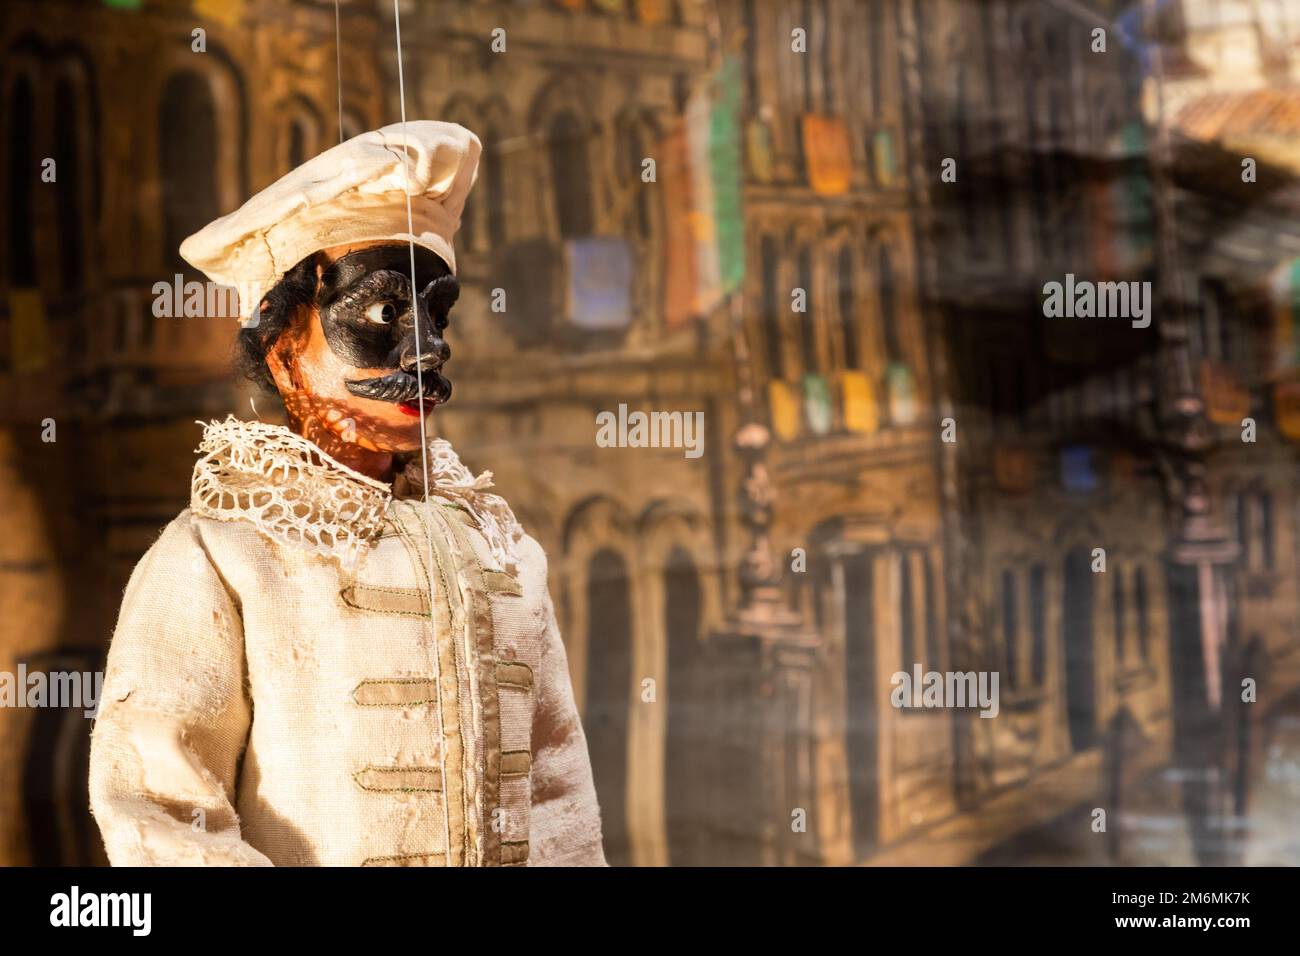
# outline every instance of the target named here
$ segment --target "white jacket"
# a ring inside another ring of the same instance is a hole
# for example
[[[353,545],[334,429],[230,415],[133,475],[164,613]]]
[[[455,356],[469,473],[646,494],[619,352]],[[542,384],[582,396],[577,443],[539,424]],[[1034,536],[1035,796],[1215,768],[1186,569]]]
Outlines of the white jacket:
[[[517,525],[502,499],[486,493],[489,476],[472,477],[444,442],[431,446],[431,500],[395,497],[388,486],[358,475],[285,428],[230,420],[208,426],[189,508],[170,523],[130,576],[112,645],[91,752],[90,801],[114,865],[604,865],[599,816],[587,750],[547,587],[545,554]],[[421,493],[421,476],[409,470],[397,489]]]

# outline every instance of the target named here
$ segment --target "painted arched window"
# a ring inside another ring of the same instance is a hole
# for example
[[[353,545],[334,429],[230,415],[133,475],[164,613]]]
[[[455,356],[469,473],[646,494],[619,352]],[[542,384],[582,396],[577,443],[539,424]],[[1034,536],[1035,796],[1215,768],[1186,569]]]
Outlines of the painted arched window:
[[[844,661],[843,691],[846,753],[848,760],[848,797],[854,858],[863,859],[876,847],[878,841],[881,779],[877,769],[881,736],[878,726],[878,708],[876,702],[877,672],[876,599],[883,587],[877,589],[875,575],[876,553],[857,551],[834,560],[840,565],[826,577],[840,608]],[[817,562],[818,569],[829,566],[830,562]]]
[[[898,325],[895,283],[891,255],[887,246],[882,244],[878,249],[877,270],[877,277],[881,327],[886,360],[891,363],[903,361],[903,352]]]
[[[1080,548],[1068,552],[1064,564],[1061,624],[1064,657],[1067,724],[1073,751],[1080,751],[1090,748],[1095,740],[1097,713],[1094,649],[1093,592],[1095,577],[1091,570],[1089,552]]]
[[[887,15],[884,0],[877,0],[871,10],[870,49],[868,55],[868,67],[870,71],[870,80],[873,112],[878,123],[883,117],[886,80],[885,45],[887,24],[886,19]]]
[[[701,592],[699,578],[690,553],[675,547],[668,559],[664,572],[664,599],[663,612],[668,660],[668,707],[665,753],[665,784],[668,850],[670,865],[702,865],[709,862],[705,841],[709,838],[706,825],[709,794],[703,791],[700,781],[708,771],[706,754],[702,747],[709,729],[706,712],[709,690],[703,679],[700,657]]]
[[[160,169],[162,186],[163,260],[179,271],[189,270],[177,251],[180,243],[188,236],[216,218],[219,213],[215,162],[217,154],[216,112],[212,94],[207,82],[196,73],[186,71],[175,74],[168,80],[161,99],[159,117]]]
[[[853,252],[851,246],[845,245],[841,250],[838,258],[837,271],[838,308],[843,352],[843,366],[848,369],[856,369],[860,367],[860,361],[857,326],[855,282]]]
[[[1141,658],[1144,663],[1149,662],[1149,628],[1150,624],[1149,613],[1147,584],[1145,568],[1140,565],[1135,569],[1134,580],[1134,598],[1138,632],[1138,647]]]
[[[304,161],[306,152],[304,132],[300,123],[291,123],[289,149],[289,165],[291,169],[297,168]]]
[[[1047,621],[1046,616],[1046,566],[1042,563],[1037,563],[1031,568],[1029,580],[1029,609],[1032,644],[1031,649],[1031,677],[1035,686],[1041,686],[1045,678],[1046,666]]]
[[[651,201],[654,193],[641,182],[642,164],[646,156],[647,135],[642,123],[635,118],[629,118],[625,124],[622,137],[623,157],[621,164],[619,179],[635,190],[633,203],[635,211],[635,226],[637,235],[645,241],[651,238]]]
[[[1272,498],[1267,490],[1255,487],[1238,492],[1235,496],[1236,520],[1242,563],[1247,570],[1255,572],[1273,570],[1275,557]]]
[[[345,112],[342,119],[342,137],[344,141],[351,139],[365,131],[365,125],[360,118],[353,114]]]
[[[1244,491],[1237,491],[1228,495],[1227,500],[1232,513],[1232,518],[1235,525],[1241,558],[1245,566],[1249,567],[1252,549],[1251,544],[1251,527],[1248,503],[1248,494]]]
[[[593,214],[591,202],[592,178],[590,172],[586,129],[573,113],[565,111],[557,115],[551,122],[549,133],[549,155],[554,195],[556,220],[561,238],[575,238],[591,235],[593,228]]]
[[[815,34],[812,28],[811,0],[799,0],[799,2],[785,4],[789,20],[787,29],[799,28],[803,30],[806,53],[779,57],[773,63],[778,73],[776,86],[788,108],[791,117],[797,124],[798,114],[814,110],[810,101],[810,78],[814,65],[810,62],[816,58],[815,48],[812,44]]]
[[[778,285],[779,252],[776,240],[773,236],[763,236],[760,249],[762,296],[762,324],[766,349],[766,357],[769,377],[773,379],[783,379],[786,373],[780,319],[781,298]]]
[[[1001,575],[1001,613],[1003,656],[1007,687],[1012,688],[1018,686],[1018,660],[1017,649],[1018,619],[1018,597],[1014,572],[1010,569],[1005,569]]]
[[[478,249],[480,232],[478,228],[479,208],[484,198],[483,188],[485,184],[481,175],[466,197],[461,213],[460,223],[455,241],[456,247],[460,250],[472,251]]]
[[[8,282],[14,287],[34,287],[37,283],[37,270],[34,247],[34,216],[32,197],[39,182],[40,170],[34,151],[34,92],[27,77],[19,76],[12,87],[9,107],[7,208]]]
[[[898,562],[900,578],[899,595],[899,622],[902,664],[905,669],[910,671],[915,663],[919,663],[917,642],[914,597],[914,584],[910,556],[905,552],[899,556]]]
[[[316,155],[321,151],[320,134],[317,124],[304,116],[297,116],[290,121],[288,130],[287,161],[288,169],[295,169]]]
[[[799,325],[803,369],[805,373],[815,373],[818,368],[815,316],[814,309],[816,305],[814,301],[812,255],[809,247],[805,246],[800,249],[798,256],[798,276],[799,286],[803,291],[806,299],[805,312],[796,314]]]
[[[818,57],[820,68],[821,95],[818,109],[829,114],[838,112],[838,103],[835,95],[839,77],[834,49],[841,37],[837,35],[832,19],[831,5],[825,0],[818,2],[818,25],[820,36],[820,53]]]
[[[971,123],[972,72],[963,65],[958,69],[955,87],[958,98],[954,118],[956,149],[959,167],[971,170],[975,167],[975,156]],[[975,257],[982,256],[986,246],[981,242],[980,219],[978,207],[979,191],[963,185],[959,191],[960,216],[967,252]],[[962,180],[963,184],[972,182],[969,172]]]
[[[588,611],[586,701],[583,720],[598,798],[602,811],[602,825],[606,858],[611,865],[625,865],[631,861],[626,820],[629,722],[632,673],[632,623],[627,565],[619,552],[604,548],[592,556],[587,567],[587,601]]]
[[[743,10],[747,92],[751,109],[757,111],[760,101],[758,82],[758,73],[761,68],[761,38],[759,21],[761,8],[758,0],[745,0]]]
[[[820,51],[814,52],[817,33],[814,21],[814,5],[812,0],[801,0],[798,24],[805,32],[806,54],[795,58],[801,68],[801,83],[803,95],[803,107],[805,112],[817,112],[818,110],[814,95],[814,71],[815,61]]]
[[[922,554],[921,563],[923,578],[923,591],[925,614],[925,645],[927,667],[937,670],[942,666],[939,642],[939,628],[936,578],[929,554]]]
[[[502,148],[498,131],[492,127],[486,127],[483,138],[482,175],[483,182],[478,188],[486,185],[486,192],[482,199],[486,206],[487,231],[490,244],[495,249],[506,243],[506,184],[503,166]]]
[[[55,92],[55,115],[61,119],[55,126],[54,156],[56,160],[60,188],[56,194],[58,231],[63,280],[75,289],[81,286],[84,269],[82,262],[84,251],[84,219],[81,159],[78,136],[86,120],[81,111],[79,98],[67,77],[59,79]]]
[[[1257,505],[1260,548],[1260,566],[1265,570],[1273,570],[1275,563],[1274,530],[1273,521],[1273,506],[1271,492],[1262,490],[1257,493],[1256,500]]]
[[[1127,636],[1126,625],[1126,595],[1124,587],[1124,570],[1116,567],[1112,585],[1112,606],[1114,634],[1114,650],[1117,662],[1122,666],[1126,655]]]

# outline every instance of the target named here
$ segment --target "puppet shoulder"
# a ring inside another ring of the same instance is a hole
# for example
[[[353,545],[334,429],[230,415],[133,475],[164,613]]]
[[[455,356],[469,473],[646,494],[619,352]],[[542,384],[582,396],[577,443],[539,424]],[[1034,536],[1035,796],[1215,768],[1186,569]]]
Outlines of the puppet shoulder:
[[[132,575],[132,584],[146,579],[156,584],[173,579],[182,582],[214,577],[228,586],[237,575],[238,568],[258,565],[274,560],[275,545],[248,522],[218,519],[198,514],[187,507],[165,526],[137,565]]]

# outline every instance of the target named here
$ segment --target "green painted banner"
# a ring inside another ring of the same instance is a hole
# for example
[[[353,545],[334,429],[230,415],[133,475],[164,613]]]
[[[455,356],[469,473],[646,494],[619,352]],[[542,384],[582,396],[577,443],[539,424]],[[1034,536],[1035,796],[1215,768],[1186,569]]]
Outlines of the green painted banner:
[[[745,249],[742,198],[742,135],[740,123],[743,95],[741,65],[737,57],[727,57],[715,78],[716,96],[710,118],[709,143],[710,171],[714,197],[715,234],[718,250],[720,287],[724,294],[733,293],[741,287],[745,272]]]

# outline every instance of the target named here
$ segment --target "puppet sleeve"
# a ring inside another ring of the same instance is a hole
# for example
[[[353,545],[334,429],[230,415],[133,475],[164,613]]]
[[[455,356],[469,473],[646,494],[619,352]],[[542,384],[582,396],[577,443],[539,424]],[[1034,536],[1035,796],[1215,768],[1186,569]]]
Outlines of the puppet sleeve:
[[[537,692],[532,741],[532,806],[530,826],[529,866],[605,866],[601,822],[585,734],[576,707],[564,649],[550,596],[545,597],[545,625],[536,684]]]
[[[89,789],[92,808],[112,865],[272,865],[269,859],[242,839],[234,804],[238,769],[250,726],[251,706],[245,691],[242,621],[238,609],[211,560],[188,510],[171,523],[141,560],[129,580],[108,658],[105,680],[92,736]]]

